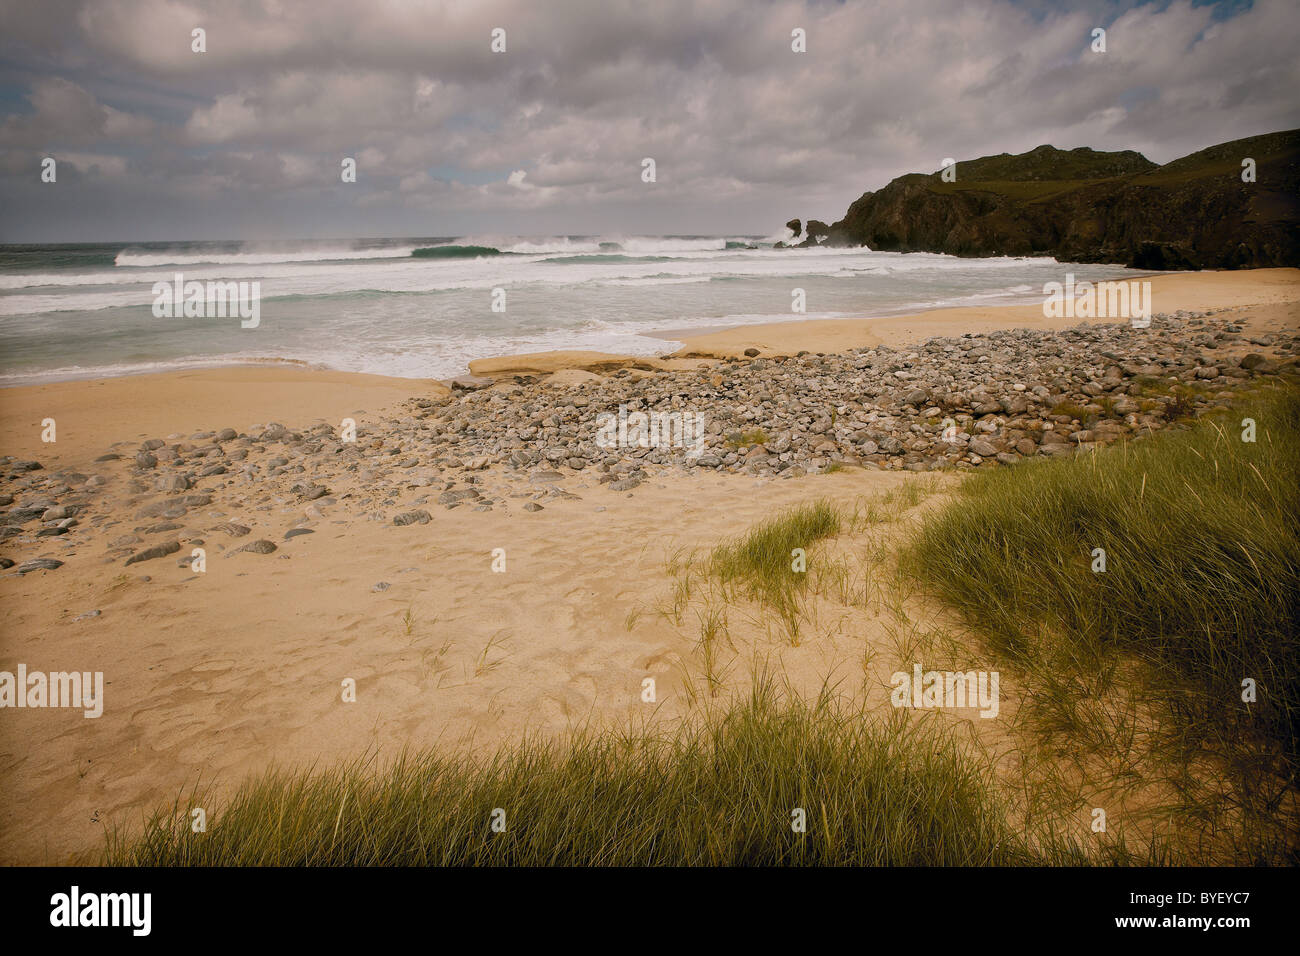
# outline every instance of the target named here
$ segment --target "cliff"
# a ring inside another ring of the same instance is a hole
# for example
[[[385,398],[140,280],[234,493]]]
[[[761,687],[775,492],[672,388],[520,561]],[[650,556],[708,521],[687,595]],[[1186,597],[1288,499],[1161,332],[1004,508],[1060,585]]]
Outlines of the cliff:
[[[826,245],[864,245],[876,250],[938,252],[964,256],[1049,255],[1065,261],[1119,263],[1149,269],[1239,268],[1300,265],[1300,129],[1220,143],[1159,167],[1135,151],[1101,152],[1085,148],[1062,150],[1046,145],[1019,155],[1002,154],[957,163],[955,182],[944,182],[940,173],[902,175],[878,191],[866,193],[851,205],[843,219],[826,228]],[[1256,161],[1256,182],[1242,182],[1242,160],[1249,157]],[[816,244],[811,221],[805,245]]]

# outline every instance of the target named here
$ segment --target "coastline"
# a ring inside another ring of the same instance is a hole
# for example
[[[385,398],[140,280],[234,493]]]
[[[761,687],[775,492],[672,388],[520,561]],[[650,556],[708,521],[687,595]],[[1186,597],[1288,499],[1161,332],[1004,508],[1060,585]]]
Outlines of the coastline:
[[[305,428],[337,428],[345,417],[361,423],[404,413],[411,400],[442,402],[478,388],[498,389],[520,383],[572,388],[599,383],[616,374],[634,382],[664,374],[697,372],[733,360],[785,358],[804,353],[839,355],[869,347],[904,348],[938,337],[981,334],[1003,330],[1059,330],[1114,321],[1108,318],[1045,318],[1040,304],[948,308],[888,316],[794,321],[713,329],[682,338],[682,347],[657,357],[565,350],[489,357],[470,361],[470,375],[454,379],[408,378],[307,367],[297,363],[234,365],[3,387],[0,391],[0,456],[41,459],[50,468],[87,468],[113,444],[157,438],[180,439],[189,433],[233,428],[241,432],[281,421]],[[1250,336],[1300,329],[1300,268],[1180,273],[1150,277],[1153,315],[1234,311]],[[57,443],[42,441],[44,421],[57,422]]]
[[[743,356],[745,348],[757,348],[763,357],[794,354],[800,350],[830,352],[882,345],[898,347],[935,336],[974,333],[1013,328],[1060,329],[1083,323],[1106,323],[1115,319],[1045,318],[1040,301],[1029,305],[964,306],[873,318],[795,321],[732,328],[688,337],[673,357],[707,356],[721,358]],[[1160,313],[1280,304],[1300,300],[1300,269],[1272,269],[1142,275],[1121,281],[1150,281],[1153,313]]]
[[[450,380],[406,378],[305,367],[288,363],[226,366],[0,388],[0,433],[5,436],[0,453],[22,457],[52,450],[40,442],[40,422],[49,416],[70,424],[63,437],[71,440],[81,428],[98,442],[170,434],[177,429],[244,428],[280,419],[309,423],[333,422],[349,414],[380,413],[410,398],[448,395]],[[757,349],[760,357],[789,356],[801,351],[832,353],[882,345],[897,348],[933,337],[1017,328],[1062,329],[1084,322],[1105,323],[1111,319],[1044,318],[1041,304],[958,307],[887,316],[793,321],[708,329],[679,339],[683,346],[658,358],[613,353],[561,350],[473,359],[469,364],[470,375],[496,380],[525,376],[552,379],[556,385],[581,383],[583,373],[604,375],[625,368],[641,373],[690,370]],[[1151,281],[1154,313],[1245,307],[1271,307],[1254,318],[1255,325],[1265,331],[1287,326],[1286,304],[1300,302],[1300,269],[1252,270],[1177,273],[1124,281]]]
[[[888,356],[765,361],[802,350],[841,354],[876,342],[892,347],[990,329],[1075,329],[1077,319],[1044,320],[1040,306],[942,310],[910,316],[749,326],[700,336],[667,360],[568,352],[483,360],[470,368],[499,380],[452,391],[440,382],[296,368],[236,367],[18,387],[0,392],[10,526],[0,558],[63,562],[52,569],[0,573],[0,670],[77,668],[106,675],[104,716],[28,710],[6,713],[0,757],[0,863],[67,863],[102,847],[105,824],[132,825],[191,785],[216,781],[218,799],[248,775],[273,767],[395,753],[393,745],[488,747],[530,732],[557,734],[590,721],[645,720],[640,681],[649,673],[659,682],[658,721],[686,718],[698,660],[695,620],[671,620],[674,554],[704,552],[781,509],[823,497],[850,511],[916,488],[887,537],[945,498],[960,471],[1043,454],[1056,456],[1144,431],[1148,410],[1119,414],[1144,361],[1169,360],[1183,379],[1201,380],[1199,354],[1221,355],[1213,386],[1247,385],[1266,370],[1240,361],[1274,330],[1300,328],[1300,269],[1156,277],[1154,311],[1212,315],[1157,323],[1146,340],[1123,328],[1022,338],[997,334],[960,374],[997,380],[1012,404],[1025,397],[1035,411],[983,410],[990,396],[941,396],[945,359]],[[783,644],[757,623],[731,622],[737,654],[726,687],[745,686],[750,661],[770,661],[800,693],[813,694],[830,678],[867,671],[859,694],[881,687],[906,662],[887,617],[828,607],[840,624],[801,644]],[[721,459],[685,468],[633,451],[581,461],[552,451],[580,441],[564,422],[625,399],[666,402],[683,390],[728,422],[710,436]],[[1053,382],[1055,363],[1080,368],[1113,347],[1115,417],[1094,429],[1049,413],[1059,397],[1080,401],[1076,385]],[[930,399],[1008,421],[955,453],[905,450],[908,423],[927,420]],[[1008,703],[1004,722],[954,713],[995,752],[1004,744],[1015,709]],[[731,447],[726,428],[772,428],[771,455],[760,445]],[[479,458],[490,443],[528,427],[540,426],[525,448]],[[858,406],[819,432],[789,419],[852,403]],[[796,432],[793,466],[776,473],[777,429]],[[333,437],[343,417],[357,419],[358,442],[344,448]],[[932,603],[909,604],[909,620],[949,621]],[[358,703],[339,704],[340,679],[357,681]],[[46,519],[45,506],[73,511],[67,530]],[[41,443],[42,420],[58,421],[58,443]],[[1051,384],[1034,400],[1010,382]],[[188,564],[197,546],[208,552],[204,574]],[[493,573],[496,549],[508,553],[508,573]],[[763,361],[726,361],[761,346]],[[1242,328],[1214,346],[1214,329]],[[879,389],[904,364],[912,373]]]

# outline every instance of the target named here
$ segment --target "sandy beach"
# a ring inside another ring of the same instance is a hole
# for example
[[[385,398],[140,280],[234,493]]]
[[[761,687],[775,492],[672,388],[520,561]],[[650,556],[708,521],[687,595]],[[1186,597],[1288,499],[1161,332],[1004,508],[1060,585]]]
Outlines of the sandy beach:
[[[762,358],[916,345],[930,338],[1015,329],[1061,330],[1080,320],[1045,320],[1040,306],[950,309],[915,315],[742,327],[694,337],[668,359],[575,352],[476,360],[470,372],[499,382],[469,393],[434,381],[287,368],[228,368],[0,389],[0,425],[12,508],[36,498],[76,504],[77,523],[60,534],[35,538],[33,523],[0,543],[0,558],[61,560],[58,569],[0,573],[0,669],[103,671],[107,683],[103,717],[89,720],[74,710],[12,710],[0,726],[0,863],[58,864],[93,858],[109,825],[133,826],[189,786],[215,784],[217,794],[273,764],[301,764],[433,746],[488,746],[533,731],[553,735],[583,722],[671,721],[688,716],[701,693],[696,604],[675,606],[676,559],[714,546],[781,508],[822,497],[852,510],[917,484],[916,500],[883,505],[892,517],[870,533],[882,548],[951,490],[957,474],[888,466],[884,449],[862,453],[843,469],[813,465],[778,475],[758,472],[656,467],[616,477],[554,457],[524,465],[427,454],[428,442],[466,434],[453,416],[427,417],[474,397],[485,418],[548,389],[570,408],[593,388],[642,381],[671,390],[675,375],[720,376],[751,348]],[[764,665],[809,694],[827,681],[874,702],[906,655],[898,617],[879,604],[844,609],[828,603],[813,610],[817,625],[796,644],[758,615],[732,618],[723,687],[742,687]],[[1300,269],[1169,274],[1151,278],[1155,313],[1192,311],[1241,325],[1223,375],[1258,348],[1271,364],[1287,358],[1247,340],[1300,330]],[[952,714],[995,750],[1015,710],[1015,687],[1003,686],[1003,714],[995,720]],[[923,633],[952,625],[942,611],[913,595],[904,604],[909,625]],[[356,420],[359,437],[354,457],[334,439],[344,418]],[[180,549],[151,560],[124,563],[149,545],[175,540]],[[184,485],[154,479],[178,471],[172,460],[186,461]],[[194,547],[206,551],[206,570],[196,574],[189,564]],[[657,681],[655,706],[641,700],[646,676]],[[42,421],[57,422],[57,443],[42,443]],[[256,540],[275,544],[268,553],[237,550]],[[340,699],[346,679],[356,681],[356,703]],[[302,441],[267,435],[279,422]],[[846,557],[860,551],[860,539],[838,545]],[[1029,449],[1057,446],[1032,434]],[[414,431],[436,421],[424,445]],[[987,453],[973,467],[999,467]],[[998,454],[1015,454],[1015,435]]]
[[[746,348],[758,348],[763,355],[789,355],[802,350],[830,352],[885,344],[896,347],[938,335],[964,334],[1011,328],[1058,329],[1084,321],[1076,318],[1045,318],[1040,301],[1032,305],[952,308],[908,315],[852,320],[816,320],[731,329],[688,338],[676,356],[741,356]],[[1264,269],[1234,272],[1210,272],[1144,276],[1123,281],[1151,282],[1152,312],[1174,313],[1183,310],[1204,310],[1246,306],[1284,306],[1297,301],[1297,269]],[[1286,320],[1285,308],[1270,318],[1256,320],[1265,323]]]
[[[647,371],[697,367],[699,358],[741,358],[751,347],[765,357],[793,355],[799,352],[835,352],[881,345],[897,347],[938,335],[958,335],[1013,328],[1060,329],[1091,319],[1045,317],[1040,302],[1032,305],[964,307],[932,310],[920,313],[856,319],[804,320],[727,328],[681,337],[682,347],[658,359],[593,352],[557,351],[474,360],[470,364],[471,373],[496,378],[517,375],[546,375],[573,368],[599,373],[625,367]],[[1296,269],[1262,269],[1232,272],[1182,273],[1139,277],[1125,280],[1151,282],[1152,312],[1174,313],[1179,311],[1271,306],[1276,308],[1255,313],[1254,321],[1259,329],[1287,327],[1288,307],[1296,303],[1298,274]]]

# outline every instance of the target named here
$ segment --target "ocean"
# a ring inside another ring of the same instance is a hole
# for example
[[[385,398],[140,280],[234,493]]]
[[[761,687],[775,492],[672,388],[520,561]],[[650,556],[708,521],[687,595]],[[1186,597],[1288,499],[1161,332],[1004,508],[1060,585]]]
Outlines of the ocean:
[[[1051,258],[961,258],[923,253],[901,254],[854,248],[773,249],[777,236],[581,236],[477,236],[337,241],[120,243],[0,246],[0,386],[234,364],[281,363],[418,378],[445,378],[464,373],[471,358],[565,348],[658,356],[678,346],[671,336],[688,330],[792,320],[896,314],[937,307],[1041,301],[1043,284],[1073,272],[1078,279],[1116,279],[1129,271],[1113,265],[1062,264]],[[178,272],[186,280],[260,282],[260,322],[244,329],[238,318],[156,317],[154,284],[175,282]],[[804,289],[806,312],[791,313],[795,288]]]

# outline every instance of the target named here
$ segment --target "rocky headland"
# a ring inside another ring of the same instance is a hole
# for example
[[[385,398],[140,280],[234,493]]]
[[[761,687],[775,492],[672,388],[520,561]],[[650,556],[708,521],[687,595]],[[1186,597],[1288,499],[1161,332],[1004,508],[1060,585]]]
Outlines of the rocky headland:
[[[879,190],[866,193],[853,203],[841,220],[829,225],[812,219],[802,233],[797,218],[787,224],[804,245],[866,246],[877,251],[946,253],[961,256],[1053,256],[1062,261],[1117,263],[1144,269],[1229,269],[1300,265],[1300,131],[1290,130],[1232,141],[1205,149],[1159,166],[1135,151],[1103,152],[1085,148],[1064,150],[1045,145],[1018,155],[1003,154],[959,161],[946,180],[942,172],[901,175]],[[1249,175],[1242,164],[1252,161]]]

